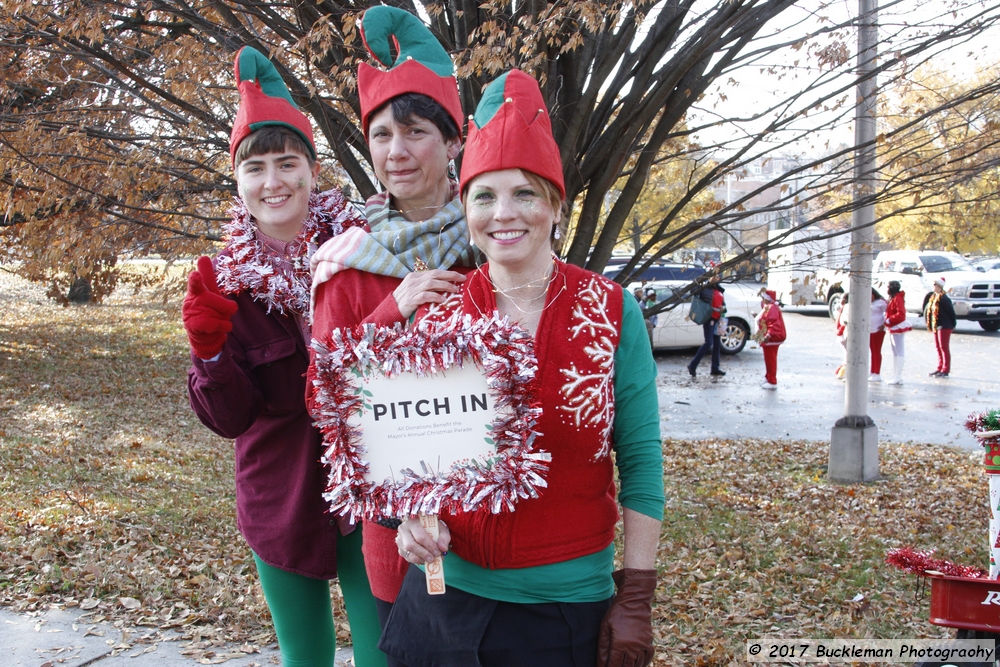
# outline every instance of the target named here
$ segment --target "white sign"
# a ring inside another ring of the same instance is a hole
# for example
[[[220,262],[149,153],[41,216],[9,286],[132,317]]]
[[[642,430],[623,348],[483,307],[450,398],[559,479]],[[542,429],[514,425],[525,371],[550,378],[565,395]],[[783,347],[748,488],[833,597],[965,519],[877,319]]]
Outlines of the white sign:
[[[401,479],[400,470],[408,468],[419,475],[447,474],[454,463],[467,463],[474,459],[484,464],[497,455],[490,428],[497,415],[494,397],[488,388],[484,373],[472,363],[466,363],[464,367],[454,367],[446,371],[420,377],[413,373],[403,373],[394,377],[379,375],[368,378],[356,378],[358,392],[364,395],[361,413],[348,420],[351,425],[361,427],[362,458],[370,465],[365,480],[379,485],[386,480],[395,482]]]

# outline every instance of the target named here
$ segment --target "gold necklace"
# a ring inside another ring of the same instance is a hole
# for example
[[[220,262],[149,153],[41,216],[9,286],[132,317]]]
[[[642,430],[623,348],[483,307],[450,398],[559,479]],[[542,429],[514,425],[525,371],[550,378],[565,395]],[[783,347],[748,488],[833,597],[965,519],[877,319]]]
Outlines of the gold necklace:
[[[530,299],[526,299],[528,305],[547,295],[550,285],[556,274],[554,260],[550,265],[546,275],[542,277],[514,287],[503,289],[498,287],[493,280],[491,272],[488,270],[487,275],[495,295],[498,293],[506,297],[509,302],[520,312],[525,315],[532,315],[543,311],[554,303],[557,298],[566,288],[565,282],[562,286],[549,302],[540,308],[527,310],[519,306],[516,299],[520,298],[507,293],[540,284],[544,281],[544,288],[541,293]]]

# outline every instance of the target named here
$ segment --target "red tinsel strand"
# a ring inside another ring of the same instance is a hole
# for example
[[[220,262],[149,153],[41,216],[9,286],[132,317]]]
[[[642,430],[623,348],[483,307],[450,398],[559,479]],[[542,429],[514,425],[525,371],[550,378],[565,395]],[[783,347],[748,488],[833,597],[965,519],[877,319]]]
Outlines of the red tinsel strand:
[[[926,575],[929,570],[950,576],[969,578],[988,578],[988,573],[979,567],[959,565],[942,559],[932,558],[933,551],[919,551],[907,546],[890,550],[886,553],[885,562],[906,572],[922,575]]]

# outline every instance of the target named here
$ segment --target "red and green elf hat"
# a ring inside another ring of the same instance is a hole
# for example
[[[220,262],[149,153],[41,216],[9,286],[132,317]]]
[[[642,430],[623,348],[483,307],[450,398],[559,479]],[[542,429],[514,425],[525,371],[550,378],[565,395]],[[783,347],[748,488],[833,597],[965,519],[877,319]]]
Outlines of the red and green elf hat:
[[[480,174],[514,168],[526,170],[544,178],[556,185],[562,197],[566,197],[560,152],[553,136],[549,115],[537,81],[529,75],[519,70],[510,70],[488,85],[474,115],[470,120],[467,140],[461,169],[460,189],[463,193],[470,181]]]
[[[405,10],[387,6],[376,6],[368,9],[363,15],[360,32],[364,44],[374,59],[390,69],[383,71],[362,62],[358,67],[358,84],[363,130],[367,137],[371,114],[395,97],[407,93],[419,93],[434,99],[453,119],[461,135],[463,125],[463,114],[454,73],[454,66],[449,55],[422,21]],[[398,54],[394,62],[390,50],[390,39]]]
[[[236,56],[234,67],[241,103],[232,129],[230,141],[230,154],[235,166],[235,157],[239,144],[254,131],[266,126],[285,126],[298,133],[310,149],[314,160],[317,156],[312,130],[309,120],[297,107],[276,68],[263,54],[251,47],[242,47]]]

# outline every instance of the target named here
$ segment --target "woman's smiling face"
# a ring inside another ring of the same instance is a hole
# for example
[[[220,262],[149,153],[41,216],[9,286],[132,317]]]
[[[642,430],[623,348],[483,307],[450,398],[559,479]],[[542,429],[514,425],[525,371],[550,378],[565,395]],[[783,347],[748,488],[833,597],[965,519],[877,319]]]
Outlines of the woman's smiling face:
[[[319,162],[312,162],[302,153],[287,150],[250,156],[239,164],[235,173],[240,195],[259,228],[265,235],[281,240],[288,241],[293,240],[308,217],[310,193],[315,185],[320,169]]]
[[[558,208],[554,208],[544,193],[518,168],[480,174],[467,185],[465,209],[472,242],[482,250],[492,264],[502,266],[511,271],[523,272],[537,266],[544,268],[550,260],[551,254],[550,238],[554,225],[559,222],[561,214]]]

